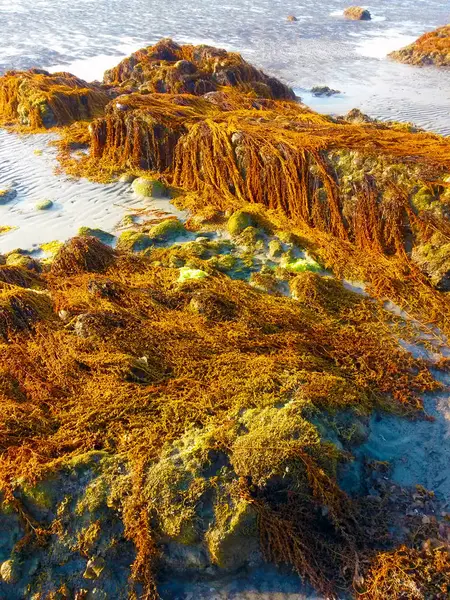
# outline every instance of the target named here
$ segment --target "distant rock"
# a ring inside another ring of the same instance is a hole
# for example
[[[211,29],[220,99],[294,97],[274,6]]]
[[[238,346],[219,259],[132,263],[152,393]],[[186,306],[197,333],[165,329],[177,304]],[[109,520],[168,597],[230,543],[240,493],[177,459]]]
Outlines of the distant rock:
[[[293,15],[289,15],[287,18],[288,21],[291,22],[296,22],[298,21],[297,17]]]
[[[329,97],[333,95],[339,94],[342,93],[338,90],[335,90],[327,86],[316,86],[311,89],[311,92],[314,96],[319,97]]]
[[[430,32],[426,33],[413,43],[397,51],[390,53],[389,57],[400,62],[421,66],[429,65],[442,66],[450,66],[450,24]]]
[[[373,122],[373,119],[358,109],[354,109],[350,110],[344,118],[347,121],[353,123],[369,123]]]
[[[361,7],[355,6],[345,8],[344,15],[347,19],[354,20],[368,21],[371,20],[371,14],[368,10]]]

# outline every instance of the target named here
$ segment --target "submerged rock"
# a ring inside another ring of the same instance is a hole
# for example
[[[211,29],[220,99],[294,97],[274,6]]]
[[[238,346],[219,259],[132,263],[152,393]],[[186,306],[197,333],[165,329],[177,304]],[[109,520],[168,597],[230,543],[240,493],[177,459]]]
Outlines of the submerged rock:
[[[4,189],[0,189],[0,205],[6,204],[16,198],[17,194],[17,190],[13,188],[9,187]]]
[[[314,96],[319,97],[329,97],[333,95],[339,94],[342,93],[338,90],[335,90],[327,86],[316,86],[311,89],[311,92]]]

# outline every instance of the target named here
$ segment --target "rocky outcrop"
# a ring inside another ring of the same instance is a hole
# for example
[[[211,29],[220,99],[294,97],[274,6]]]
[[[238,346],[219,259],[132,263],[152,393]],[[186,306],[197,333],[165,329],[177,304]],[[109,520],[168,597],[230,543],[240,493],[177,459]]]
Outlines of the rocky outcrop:
[[[352,20],[368,21],[371,20],[371,15],[368,10],[358,6],[353,6],[345,9],[344,14],[345,18]]]
[[[442,66],[450,66],[450,25],[446,25],[435,30],[424,34],[417,41],[410,45],[397,51],[390,53],[389,57],[400,62],[421,66],[429,65]]]
[[[0,78],[0,123],[5,124],[18,124],[34,130],[70,124],[75,121],[84,120],[101,115],[106,105],[112,98],[98,85],[88,83],[68,73],[61,73],[51,74],[45,71],[33,69],[28,71],[10,71]]]
[[[126,90],[148,93],[184,93],[201,95],[218,90],[222,86],[236,87],[242,91],[252,92],[261,97],[281,99],[294,99],[295,95],[291,89],[277,79],[268,76],[248,63],[238,53],[232,53],[206,45],[194,46],[180,46],[168,38],[153,46],[141,49],[122,61],[119,65],[105,73],[104,82],[108,84],[119,85]]]

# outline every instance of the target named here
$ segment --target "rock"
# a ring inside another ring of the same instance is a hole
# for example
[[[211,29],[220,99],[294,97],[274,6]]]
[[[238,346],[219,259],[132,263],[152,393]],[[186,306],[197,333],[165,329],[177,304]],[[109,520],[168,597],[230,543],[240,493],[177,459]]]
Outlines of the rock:
[[[432,65],[443,67],[450,66],[450,25],[446,25],[431,32],[426,33],[413,43],[397,51],[390,53],[389,57],[400,62],[421,66]]]
[[[333,95],[340,94],[340,91],[336,90],[333,89],[327,86],[316,86],[311,89],[311,92],[314,96],[319,97],[329,97]]]
[[[213,321],[225,321],[233,319],[236,315],[237,309],[235,304],[217,294],[203,290],[195,293],[191,299],[189,306],[190,310],[198,314],[200,314]]]
[[[77,336],[81,338],[86,338],[97,335],[100,335],[112,329],[125,327],[124,321],[120,315],[112,312],[99,311],[81,314],[77,317],[74,324],[74,330]]]
[[[356,6],[352,6],[344,10],[344,15],[347,19],[354,20],[361,20],[366,21],[371,20],[371,15],[369,11],[360,7]]]
[[[119,295],[117,287],[115,283],[109,280],[91,280],[88,284],[87,289],[89,293],[96,297],[101,298],[106,298],[112,300],[117,299]]]
[[[101,241],[104,244],[111,244],[114,242],[115,236],[101,229],[83,226],[79,228],[78,232],[78,236],[85,236],[94,237]]]
[[[0,576],[3,581],[8,584],[14,584],[18,582],[20,578],[20,564],[18,559],[10,559],[3,562],[0,567]]]
[[[6,204],[16,198],[17,194],[16,190],[10,187],[4,189],[0,189],[0,205],[2,205]]]
[[[43,199],[35,204],[36,211],[37,210],[47,210],[53,207],[53,201],[52,201],[49,199]]]
[[[432,284],[439,290],[445,292],[450,292],[450,244],[443,239],[436,233],[427,244],[421,244],[413,248],[411,255],[412,260],[430,279]]]
[[[280,257],[283,253],[284,252],[283,245],[281,241],[277,239],[274,239],[269,242],[269,256],[272,258],[276,258]]]
[[[68,73],[51,74],[32,71],[8,71],[0,80],[0,96],[8,99],[2,109],[2,119],[8,122],[14,122],[34,130],[69,124],[78,120],[85,120],[100,116],[111,97],[98,85],[90,84]]]
[[[178,219],[174,218],[175,219],[166,219],[155,225],[150,229],[149,233],[150,237],[155,239],[159,241],[165,241],[172,240],[176,237],[187,234],[184,226]]]
[[[240,234],[249,227],[255,226],[256,224],[254,216],[250,213],[243,211],[236,211],[229,219],[227,225],[228,232],[234,237]]]
[[[368,116],[358,109],[354,109],[350,110],[344,118],[347,121],[353,123],[369,123],[373,122],[373,119]]]
[[[31,257],[27,255],[22,254],[18,252],[13,252],[8,254],[6,258],[6,265],[11,266],[16,266],[24,268],[32,271],[39,272],[41,271],[41,266],[36,260]]]
[[[105,568],[106,563],[104,559],[100,557],[95,557],[97,558],[90,559],[87,564],[86,569],[83,575],[84,579],[98,579],[101,575]]]
[[[288,15],[287,20],[290,22],[297,22],[298,20],[296,16],[292,15]]]
[[[130,173],[124,173],[119,177],[119,181],[123,183],[132,183],[136,178],[137,177]]]
[[[168,195],[168,191],[166,187],[160,182],[156,180],[150,179],[145,177],[141,177],[134,180],[132,184],[132,188],[135,193],[140,196],[145,197],[164,197]]]
[[[148,235],[140,232],[132,231],[125,231],[119,236],[117,244],[117,249],[121,251],[127,251],[140,252],[145,250],[153,245],[154,239]]]
[[[88,236],[78,236],[70,240],[61,246],[54,259],[51,266],[51,273],[56,274],[73,275],[88,272],[102,272],[108,268],[115,260],[116,254],[113,249],[99,241],[96,237]]]

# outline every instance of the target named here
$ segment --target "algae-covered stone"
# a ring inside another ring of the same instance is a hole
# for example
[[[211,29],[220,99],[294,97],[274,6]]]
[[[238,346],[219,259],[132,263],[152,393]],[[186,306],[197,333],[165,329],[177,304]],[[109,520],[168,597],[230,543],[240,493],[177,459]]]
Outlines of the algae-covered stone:
[[[20,573],[21,569],[20,567],[20,563],[18,559],[10,559],[3,562],[0,567],[0,574],[1,580],[8,584],[14,584],[18,582],[20,578]]]
[[[254,216],[250,213],[243,211],[238,211],[231,215],[228,221],[227,226],[228,231],[232,236],[236,236],[240,235],[243,231],[249,227],[255,226],[256,224]]]
[[[36,271],[40,271],[40,267],[38,262],[29,256],[22,254],[18,252],[13,252],[8,254],[6,258],[6,264],[9,266],[17,266]]]
[[[150,237],[159,240],[163,241],[167,241],[177,237],[186,233],[184,226],[178,219],[170,219],[170,218],[162,221],[151,228],[149,233]]]
[[[152,179],[144,177],[139,178],[134,180],[132,184],[132,188],[135,193],[140,196],[145,197],[163,197],[168,195],[168,191],[165,185],[157,180]]]
[[[119,177],[119,181],[122,183],[133,183],[137,178],[136,176],[130,173],[124,173]]]
[[[307,254],[305,254],[304,258],[300,258],[294,259],[289,256],[282,260],[281,265],[283,268],[292,273],[299,273],[307,271],[318,272],[322,270],[322,266]]]
[[[101,557],[95,557],[97,558],[90,559],[87,564],[86,569],[83,576],[86,579],[98,579],[101,575],[104,570],[106,565],[105,560]]]
[[[269,256],[273,258],[277,258],[281,256],[282,255],[284,251],[282,242],[278,239],[274,239],[269,242]]]
[[[258,532],[256,511],[250,504],[243,500],[235,504],[229,500],[227,503],[225,499],[216,505],[216,521],[206,535],[207,546],[213,563],[222,569],[233,571],[248,564],[259,552]]]
[[[43,199],[39,201],[35,204],[36,211],[37,210],[47,210],[53,207],[53,201],[52,201],[49,199]]]
[[[13,200],[17,195],[17,191],[14,189],[10,187],[4,189],[0,189],[0,205],[6,204],[7,203]]]
[[[143,251],[152,246],[154,240],[148,235],[143,233],[132,231],[125,231],[119,236],[117,246],[119,250],[127,251],[131,251],[138,252]]]
[[[194,280],[200,280],[208,277],[208,273],[202,270],[185,266],[179,269],[179,275],[178,282],[183,283],[187,281]]]
[[[413,205],[418,211],[429,210],[433,204],[436,200],[436,196],[435,196],[430,188],[425,186],[423,186],[413,195],[411,200]]]
[[[95,237],[105,244],[110,244],[115,240],[115,236],[101,229],[83,226],[79,228],[78,233],[79,236],[90,236]]]

